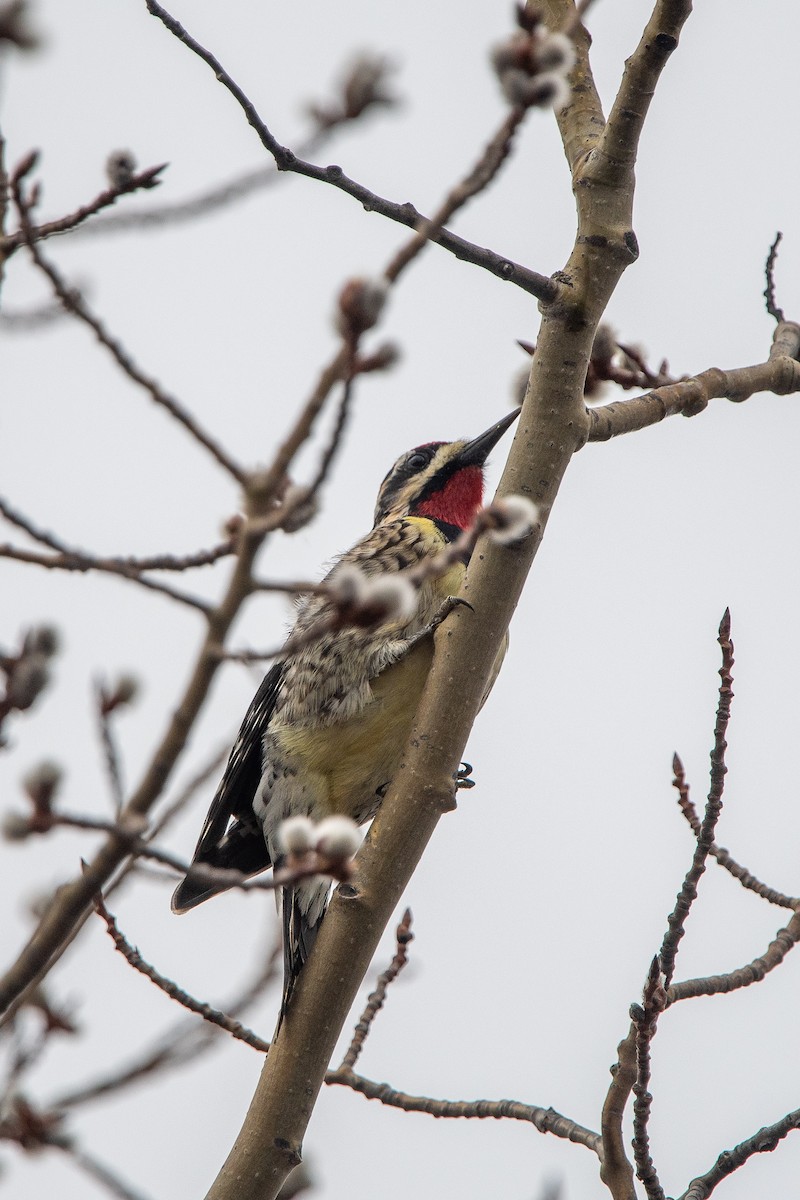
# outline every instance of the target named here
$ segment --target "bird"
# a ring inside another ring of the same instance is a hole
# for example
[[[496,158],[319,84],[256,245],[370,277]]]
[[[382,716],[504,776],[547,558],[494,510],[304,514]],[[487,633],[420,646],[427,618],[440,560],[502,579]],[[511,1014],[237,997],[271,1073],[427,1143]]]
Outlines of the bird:
[[[372,627],[344,626],[332,619],[333,602],[324,585],[333,586],[355,568],[367,582],[406,573],[445,550],[470,527],[483,500],[484,467],[489,454],[519,414],[517,408],[474,439],[424,443],[403,454],[388,471],[379,488],[372,529],[337,560],[320,587],[300,601],[285,652],[265,676],[245,716],[196,845],[191,864],[234,869],[247,876],[285,865],[286,855],[279,831],[286,818],[304,816],[316,822],[333,814],[345,815],[361,826],[374,816],[400,762],[433,658],[433,632],[454,603],[467,568],[463,556],[419,585],[415,611],[393,614],[387,622]],[[310,954],[329,899],[331,880],[317,875],[285,886],[276,893],[283,926],[284,981],[278,1029],[287,1010],[298,977]],[[225,885],[189,871],[173,893],[171,908],[180,915],[225,889]],[[500,650],[486,694],[490,690],[506,649]]]

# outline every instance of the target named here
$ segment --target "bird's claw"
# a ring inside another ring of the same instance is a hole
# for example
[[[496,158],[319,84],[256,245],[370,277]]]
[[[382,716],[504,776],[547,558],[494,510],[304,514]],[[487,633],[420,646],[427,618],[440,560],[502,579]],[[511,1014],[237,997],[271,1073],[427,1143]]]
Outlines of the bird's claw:
[[[470,602],[464,598],[459,596],[447,596],[442,603],[432,619],[428,628],[430,632],[434,632],[450,614],[457,608],[463,606],[474,612],[474,609]]]
[[[455,776],[455,786],[456,790],[467,790],[472,788],[477,784],[475,780],[471,778],[473,768],[471,763],[463,762],[460,767]]]

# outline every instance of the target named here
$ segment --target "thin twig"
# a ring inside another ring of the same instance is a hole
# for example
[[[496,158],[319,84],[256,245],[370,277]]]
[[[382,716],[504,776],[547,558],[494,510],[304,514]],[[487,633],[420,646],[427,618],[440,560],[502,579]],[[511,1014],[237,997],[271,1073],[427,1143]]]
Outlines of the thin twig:
[[[101,897],[98,893],[94,899],[95,909],[105,922],[107,930],[117,949],[131,966],[148,978],[168,996],[209,1022],[225,1030],[235,1038],[244,1042],[262,1053],[267,1053],[269,1044],[239,1022],[231,1019],[228,1015],[203,1002],[197,1000],[173,982],[154,969],[126,939],[118,928],[115,918],[107,909]]]
[[[162,554],[141,557],[131,556],[100,556],[70,545],[55,534],[36,525],[33,520],[13,507],[7,500],[0,496],[0,512],[8,522],[23,530],[34,540],[67,557],[83,561],[86,569],[115,570],[134,572],[156,570],[180,572],[197,567],[211,565],[234,552],[235,548],[234,538],[230,538],[207,549],[184,555]]]
[[[45,813],[38,812],[31,818],[30,833],[41,835],[54,828],[72,828],[105,833],[126,844],[128,852],[131,856],[156,862],[194,881],[214,886],[222,890],[273,891],[319,875],[327,875],[336,880],[348,879],[351,874],[350,862],[331,858],[313,849],[304,856],[297,856],[287,865],[276,870],[269,879],[254,879],[246,873],[232,868],[216,867],[206,863],[187,863],[180,857],[157,847],[143,837],[142,821],[123,815],[119,821],[111,821],[103,818],[51,809]]]
[[[5,308],[0,312],[0,329],[8,333],[19,333],[23,334],[35,332],[54,324],[64,318],[65,314],[63,306],[58,300],[49,300],[42,304],[17,309]]]
[[[7,256],[31,241],[40,241],[57,234],[65,233],[76,228],[90,217],[114,204],[121,196],[145,189],[150,189],[162,182],[158,177],[168,164],[165,163],[134,174],[124,183],[110,187],[102,192],[91,202],[78,208],[72,213],[58,219],[25,229],[21,229],[5,238],[5,250]]]
[[[470,172],[448,194],[429,220],[422,220],[415,234],[394,256],[383,273],[389,281],[394,282],[428,243],[437,239],[447,221],[466,204],[468,200],[484,190],[493,180],[511,151],[514,137],[525,118],[528,109],[512,108]]]
[[[780,1142],[790,1132],[800,1128],[800,1107],[771,1125],[764,1127],[749,1138],[736,1145],[732,1150],[721,1153],[714,1166],[702,1176],[696,1178],[678,1200],[707,1200],[718,1184],[738,1169],[750,1158],[756,1154],[774,1151]]]
[[[770,248],[765,266],[766,284],[764,294],[768,314],[779,323],[783,323],[785,319],[783,309],[777,306],[775,296],[774,269],[777,256],[778,247],[782,239],[782,232],[778,231]]]
[[[17,172],[12,178],[12,190],[26,244],[36,266],[47,276],[55,293],[66,310],[91,328],[97,339],[109,352],[123,372],[135,383],[146,391],[154,402],[162,407],[200,443],[225,470],[240,484],[245,481],[245,472],[210,434],[203,430],[197,421],[179,401],[164,391],[155,379],[145,374],[135,363],[120,341],[109,334],[100,319],[92,313],[82,297],[66,284],[57,270],[42,254],[34,239],[34,232],[30,220],[31,204],[23,193],[23,177]]]
[[[342,444],[343,435],[349,417],[353,390],[353,376],[349,373],[343,384],[342,394],[336,419],[329,443],[325,449],[314,477],[304,492],[304,501],[312,500],[325,481],[338,451]]]
[[[800,909],[793,914],[788,924],[777,932],[774,939],[763,954],[744,966],[725,974],[697,978],[684,981],[671,985],[667,992],[667,1006],[685,999],[730,993],[760,981],[783,962],[786,956],[800,941]]]
[[[665,1006],[665,993],[662,981],[659,958],[655,957],[652,961],[645,987],[642,1005],[632,1005],[631,1017],[636,1030],[636,1080],[633,1087],[635,1098],[633,1107],[634,1121],[633,1151],[637,1177],[643,1182],[648,1200],[666,1200],[650,1150],[649,1121],[653,1097],[648,1090],[651,1074],[650,1047],[657,1028],[658,1019]]]
[[[355,1028],[349,1047],[340,1064],[340,1071],[352,1071],[363,1048],[375,1017],[383,1006],[388,988],[407,963],[408,947],[414,936],[411,931],[412,917],[411,910],[407,908],[396,930],[396,952],[388,968],[380,975],[375,989],[368,998],[367,1004]]]
[[[70,1140],[70,1139],[53,1139],[49,1144],[65,1153],[72,1162],[97,1183],[101,1184],[116,1200],[147,1200],[146,1196],[123,1180],[116,1171]]]
[[[384,1083],[378,1083],[340,1068],[325,1075],[326,1084],[349,1087],[368,1098],[405,1111],[426,1113],[437,1118],[496,1119],[511,1119],[531,1123],[540,1133],[549,1133],[585,1147],[600,1155],[600,1136],[550,1108],[543,1108],[511,1100],[494,1100],[455,1101],[405,1094]]]
[[[280,144],[257,113],[254,105],[213,54],[202,46],[155,0],[146,0],[148,11],[162,21],[168,30],[211,68],[217,79],[231,94],[239,104],[264,146],[273,157],[279,171],[290,171],[332,185],[358,200],[367,211],[375,211],[388,218],[415,230],[431,223],[410,204],[399,204],[381,197],[347,176],[339,166],[322,167],[304,160]],[[552,303],[559,291],[559,286],[551,279],[442,229],[430,239],[460,259],[482,267],[499,277],[515,284],[545,303]]]
[[[731,856],[728,850],[713,843],[709,852],[719,865],[728,871],[744,888],[753,892],[773,905],[794,910],[800,907],[800,898],[787,895],[765,884]],[[689,793],[689,785],[686,779],[683,763],[678,755],[673,755],[673,769],[674,773],[673,786],[679,791],[679,807],[696,836],[700,832],[700,821]]]
[[[166,1068],[195,1062],[198,1056],[217,1044],[224,1031],[218,1026],[206,1023],[199,1024],[191,1018],[183,1019],[157,1039],[135,1059],[80,1086],[56,1096],[47,1107],[54,1111],[64,1111],[121,1090]],[[265,954],[256,956],[258,968],[256,973],[222,1009],[230,1017],[237,1018],[260,997],[271,982],[277,978],[281,952],[280,939],[273,939],[271,947]]]
[[[684,934],[685,922],[697,893],[697,885],[704,871],[713,841],[714,832],[722,807],[722,798],[726,771],[725,752],[727,745],[725,739],[733,694],[732,687],[733,645],[730,639],[730,612],[726,609],[719,627],[718,641],[722,651],[722,665],[719,672],[721,678],[714,736],[714,745],[711,754],[711,782],[704,815],[699,832],[692,863],[677,898],[675,906],[668,920],[668,929],[663,940],[660,955],[661,969],[664,976],[664,985],[668,988],[672,980],[679,943]]]
[[[95,570],[134,582],[147,590],[153,591],[166,596],[170,599],[208,615],[212,607],[210,603],[196,596],[150,578],[137,570],[126,569],[120,565],[112,565],[101,560],[88,560],[81,555],[43,554],[21,548],[8,543],[0,543],[0,557],[49,569],[83,573],[90,570]]]
[[[124,802],[124,794],[119,751],[112,726],[112,713],[105,704],[106,691],[102,682],[97,680],[94,689],[95,707],[104,762],[111,792],[115,816],[118,821]]]
[[[82,227],[79,236],[92,236],[123,231],[170,227],[210,215],[243,199],[279,180],[280,176],[275,164],[236,174],[225,182],[212,185],[194,196],[175,202],[152,206],[142,211],[107,215]],[[351,64],[331,101],[308,106],[314,122],[314,129],[301,142],[298,151],[302,156],[318,153],[339,128],[352,124],[379,107],[392,107],[397,101],[386,91],[386,78],[391,64],[381,56],[367,53],[359,56]]]

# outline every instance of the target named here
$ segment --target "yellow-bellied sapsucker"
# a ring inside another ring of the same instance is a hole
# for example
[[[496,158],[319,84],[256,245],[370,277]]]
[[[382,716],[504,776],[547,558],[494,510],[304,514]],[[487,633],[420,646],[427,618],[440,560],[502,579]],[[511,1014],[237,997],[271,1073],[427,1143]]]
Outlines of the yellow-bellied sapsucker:
[[[333,603],[322,591],[303,600],[288,644],[297,643],[266,675],[244,719],[194,853],[193,862],[254,874],[283,861],[278,828],[287,817],[302,815],[317,821],[331,814],[344,814],[360,825],[373,817],[401,759],[433,656],[433,630],[443,602],[459,592],[466,564],[458,560],[442,574],[422,582],[415,612],[372,628],[339,628],[303,642],[303,635],[316,626],[323,627]],[[373,529],[338,560],[324,582],[334,582],[338,572],[356,567],[367,577],[400,573],[441,552],[472,524],[483,495],[483,467],[491,450],[519,413],[515,410],[472,441],[425,443],[400,457],[383,480],[378,495]],[[296,978],[308,957],[328,901],[330,882],[317,876],[283,888],[282,907],[285,975],[281,1014],[285,1012]],[[172,910],[181,914],[224,888],[187,876],[173,893]]]

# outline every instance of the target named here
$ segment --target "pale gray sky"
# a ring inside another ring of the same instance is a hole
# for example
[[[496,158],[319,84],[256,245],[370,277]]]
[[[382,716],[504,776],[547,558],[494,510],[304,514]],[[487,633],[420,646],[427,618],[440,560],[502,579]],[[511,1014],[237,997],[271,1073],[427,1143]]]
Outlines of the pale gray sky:
[[[449,1098],[508,1097],[555,1108],[596,1129],[608,1074],[693,849],[670,788],[672,751],[682,753],[697,801],[704,797],[716,699],[717,621],[729,604],[737,653],[727,789],[718,840],[773,886],[797,893],[800,816],[792,759],[797,717],[798,400],[763,396],[583,450],[569,470],[513,627],[510,657],[468,744],[478,785],[441,824],[405,897],[416,917],[410,967],[373,1029],[362,1070],[405,1091]],[[764,360],[773,328],[762,301],[764,256],[777,228],[785,232],[776,274],[786,315],[800,317],[796,58],[800,11],[774,0],[751,7],[711,0],[695,12],[659,87],[641,146],[635,219],[642,257],[626,274],[607,314],[622,340],[640,343],[679,374]],[[378,272],[406,234],[339,193],[297,177],[243,204],[170,233],[52,242],[47,251],[92,300],[135,357],[246,461],[265,460],[335,344],[330,319],[334,294],[350,274]],[[503,115],[486,50],[510,29],[510,6],[493,4],[253,4],[182,0],[173,12],[220,57],[282,140],[292,145],[306,130],[302,102],[327,95],[340,64],[354,49],[377,49],[394,59],[403,107],[344,134],[323,155],[381,194],[428,211],[473,161]],[[66,321],[45,334],[3,336],[0,479],[12,503],[71,542],[109,553],[187,551],[212,543],[238,499],[226,476],[114,370],[84,329]],[[142,165],[171,163],[154,201],[173,199],[265,160],[257,139],[211,72],[147,15],[143,0],[42,0],[36,11],[47,50],[2,63],[4,126],[11,163],[38,146],[46,216],[62,215],[102,189],[108,151],[130,147]],[[521,356],[515,338],[536,339],[537,307],[529,296],[432,246],[394,293],[379,334],[403,346],[400,368],[359,383],[353,425],[314,525],[268,545],[261,568],[270,577],[309,576],[368,529],[378,483],[397,454],[421,441],[475,434],[505,412]],[[29,621],[53,621],[64,631],[55,684],[31,717],[13,722],[14,753],[0,758],[3,809],[16,803],[19,775],[45,756],[65,765],[64,805],[104,815],[110,811],[89,705],[93,677],[131,669],[144,681],[141,703],[118,723],[128,783],[135,785],[184,682],[201,623],[121,581],[49,574],[3,562],[0,642],[10,644]],[[798,1105],[800,956],[762,984],[731,996],[679,1004],[664,1017],[653,1049],[653,1151],[666,1191],[676,1195],[722,1151]],[[340,1089],[324,1091],[306,1138],[322,1200],[427,1197],[534,1199],[546,1178],[561,1177],[569,1200],[604,1196],[592,1154],[515,1122],[444,1122],[384,1109]],[[232,1044],[199,1064],[76,1115],[75,1134],[153,1200],[201,1196],[233,1143],[261,1064],[249,1049]],[[41,1099],[136,1050],[181,1013],[117,957],[98,924],[53,977],[56,996],[74,1000],[87,1035],[55,1044],[33,1079]],[[458,217],[456,231],[547,274],[563,265],[575,231],[568,172],[551,115],[534,113],[502,178]],[[223,999],[260,946],[266,898],[226,896],[179,920],[169,913],[167,888],[137,885],[116,903],[122,927],[156,965],[207,1000]],[[729,970],[761,954],[784,920],[714,867],[706,874],[678,961],[678,978]],[[24,899],[74,873],[92,840],[66,833],[1,850],[4,961],[28,934]],[[591,13],[594,67],[606,108],[651,7],[645,0],[598,1]],[[235,731],[256,683],[252,671],[230,665],[218,680],[175,783]],[[55,1155],[27,1160],[3,1148],[5,1196],[91,1200],[102,1194]],[[800,1134],[720,1187],[725,1200],[800,1195]],[[236,629],[237,643],[275,644],[289,615],[285,602],[257,600]],[[3,300],[18,309],[46,296],[21,254],[11,265]],[[169,844],[189,855],[210,795],[204,792]],[[224,565],[197,579],[213,596],[227,575]],[[278,997],[252,1017],[268,1037]]]

